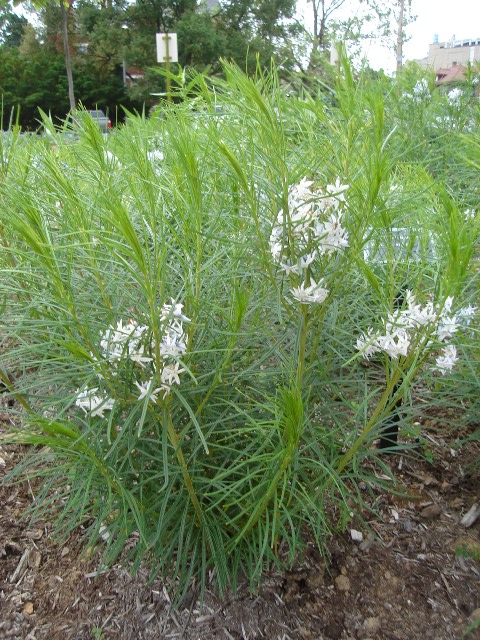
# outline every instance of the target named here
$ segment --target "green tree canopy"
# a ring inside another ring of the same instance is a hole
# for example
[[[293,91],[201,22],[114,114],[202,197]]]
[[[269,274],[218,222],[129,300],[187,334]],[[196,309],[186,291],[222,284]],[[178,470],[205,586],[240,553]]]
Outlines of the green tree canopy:
[[[13,3],[8,0],[0,0],[0,43],[5,46],[18,47],[20,44],[23,33],[24,27],[28,24],[28,20],[24,16],[20,16],[13,11]]]

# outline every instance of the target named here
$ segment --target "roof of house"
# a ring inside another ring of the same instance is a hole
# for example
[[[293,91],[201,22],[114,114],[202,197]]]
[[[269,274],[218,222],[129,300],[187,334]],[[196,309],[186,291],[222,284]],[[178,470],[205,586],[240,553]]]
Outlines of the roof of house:
[[[456,82],[464,82],[466,79],[466,73],[467,69],[463,65],[457,64],[449,68],[441,68],[436,71],[436,85],[440,84]]]

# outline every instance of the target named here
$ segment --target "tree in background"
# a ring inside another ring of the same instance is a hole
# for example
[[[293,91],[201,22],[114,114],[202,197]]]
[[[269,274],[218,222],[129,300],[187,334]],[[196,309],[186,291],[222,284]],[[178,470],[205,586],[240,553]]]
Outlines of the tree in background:
[[[44,9],[52,4],[58,4],[60,8],[62,20],[62,33],[63,45],[68,86],[68,96],[71,111],[75,111],[76,107],[73,78],[71,56],[69,38],[69,23],[72,19],[73,7],[73,0],[29,0],[28,4],[39,10]],[[17,6],[26,3],[26,0],[17,0],[13,3]]]
[[[2,95],[4,116],[3,121],[3,126],[8,126],[8,121],[18,119],[22,127],[34,130],[38,128],[38,106],[55,116],[65,118],[69,107],[67,85],[67,80],[64,70],[64,61],[62,53],[53,52],[43,47],[34,36],[34,30],[29,24],[26,28],[20,47],[0,47],[0,91]],[[12,115],[13,111],[17,112],[13,119]]]
[[[402,43],[405,37],[403,30],[404,26],[415,19],[411,12],[412,0],[361,0],[352,7],[351,0],[307,0],[311,6],[313,19],[312,50],[310,58],[310,69],[315,68],[321,60],[329,56],[330,51],[335,42],[339,40],[346,42],[351,46],[359,45],[368,38],[380,39],[385,45],[392,49],[397,48],[398,22],[402,20]],[[401,19],[398,13],[402,13]]]
[[[99,77],[103,81],[108,76],[116,73],[118,68],[122,63],[124,57],[126,41],[126,32],[123,28],[125,21],[125,8],[123,3],[111,3],[106,6],[84,0],[78,3],[76,14],[77,66],[84,65],[86,60],[95,68]]]
[[[278,54],[281,49],[285,55],[285,47],[298,25],[293,19],[296,6],[295,0],[259,0],[252,2],[245,0],[233,0],[220,3],[220,9],[216,16],[216,22],[220,31],[225,34],[226,46],[223,57],[233,60],[242,67],[251,70],[256,66],[257,54],[262,65],[268,64],[271,58],[279,60]]]
[[[10,47],[18,47],[20,44],[24,28],[28,24],[28,20],[25,17],[17,15],[13,10],[13,6],[11,0],[0,0],[0,43],[5,46]]]
[[[218,22],[207,12],[201,11],[185,13],[177,23],[176,30],[178,35],[179,51],[181,58],[182,66],[191,66],[203,71],[209,65],[215,66],[219,59],[225,56],[228,46],[228,36],[226,32],[219,28]]]
[[[287,71],[293,67],[295,59],[292,46],[298,24],[294,21],[295,0],[257,0],[251,3],[244,0],[224,0],[220,3],[191,0],[137,0],[129,4],[124,0],[110,0],[102,2],[89,0],[69,0],[66,6],[59,0],[35,0],[36,18],[34,27],[14,14],[8,1],[4,1],[1,26],[5,35],[0,47],[13,46],[21,49],[8,57],[4,70],[16,69],[13,83],[2,74],[0,89],[6,107],[21,105],[21,121],[31,128],[36,127],[36,116],[31,110],[32,100],[43,110],[64,119],[67,112],[76,108],[76,96],[88,109],[97,106],[113,112],[122,105],[131,110],[151,106],[157,100],[152,94],[163,92],[164,79],[153,70],[156,66],[155,32],[176,31],[178,35],[180,64],[203,72],[208,66],[212,73],[220,73],[220,58],[226,58],[251,71],[255,69],[258,55],[261,65],[268,66],[272,57]],[[56,73],[48,90],[43,83],[43,69],[36,75],[30,73],[40,59]],[[61,56],[68,75],[60,72],[58,60]],[[15,67],[13,59],[23,61]],[[136,72],[135,78],[129,72]]]
[[[13,13],[11,0],[0,0],[0,57],[5,66],[0,71],[0,89],[5,106],[22,105],[21,120],[35,127],[35,116],[30,108],[32,103],[61,118],[76,107],[75,94],[87,109],[97,106],[121,117],[122,106],[129,110],[148,109],[157,99],[152,95],[164,92],[164,78],[157,72],[155,33],[169,31],[178,33],[179,65],[212,74],[221,73],[220,58],[233,61],[248,72],[254,72],[258,63],[265,68],[274,60],[282,78],[293,82],[294,86],[309,85],[323,66],[322,79],[329,79],[329,64],[325,63],[331,45],[336,39],[350,41],[364,37],[367,25],[371,32],[388,34],[396,33],[396,1],[364,0],[356,5],[363,7],[362,14],[342,16],[349,0],[308,0],[314,19],[314,32],[308,43],[308,34],[295,18],[296,0],[284,0],[151,0],[33,0],[37,13],[34,27]],[[47,73],[41,68],[36,75],[31,73],[40,59],[58,75],[50,76],[51,88],[43,84]],[[67,76],[59,70],[59,58],[67,70]],[[15,69],[16,84],[6,75]],[[14,49],[8,55],[6,48]]]

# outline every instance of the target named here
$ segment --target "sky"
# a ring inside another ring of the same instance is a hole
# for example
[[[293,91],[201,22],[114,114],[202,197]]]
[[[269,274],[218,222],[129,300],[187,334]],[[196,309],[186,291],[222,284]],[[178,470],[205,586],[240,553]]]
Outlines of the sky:
[[[416,21],[405,28],[406,35],[411,38],[404,45],[404,61],[426,57],[428,53],[429,46],[434,40],[434,34],[438,35],[439,42],[450,41],[454,35],[456,39],[480,39],[480,0],[412,0],[412,13],[418,16]],[[396,66],[395,52],[372,44],[365,52],[371,66],[376,69],[382,68],[387,72],[392,72]],[[299,0],[298,5],[299,11],[304,13],[307,28],[311,19],[312,9],[311,4],[304,0]],[[350,11],[359,6],[359,1],[350,0]]]

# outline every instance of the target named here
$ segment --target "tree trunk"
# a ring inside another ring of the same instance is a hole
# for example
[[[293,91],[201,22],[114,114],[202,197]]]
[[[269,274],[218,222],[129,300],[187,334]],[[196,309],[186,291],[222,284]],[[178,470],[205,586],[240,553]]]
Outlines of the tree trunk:
[[[404,16],[404,0],[400,0],[400,10],[398,23],[397,44],[396,50],[397,64],[397,72],[401,70],[403,62],[403,38]]]
[[[319,65],[323,59],[329,59],[326,55],[327,21],[328,14],[325,8],[325,0],[312,0],[313,16],[313,46],[310,54],[309,67],[310,70],[318,68]]]
[[[62,23],[63,39],[65,60],[68,85],[68,93],[71,113],[75,112],[76,108],[72,70],[68,33],[68,11],[63,2],[60,3],[62,14]]]
[[[318,7],[315,1],[316,0],[312,0],[313,10],[313,20],[314,18],[313,25],[314,47],[318,49]]]

